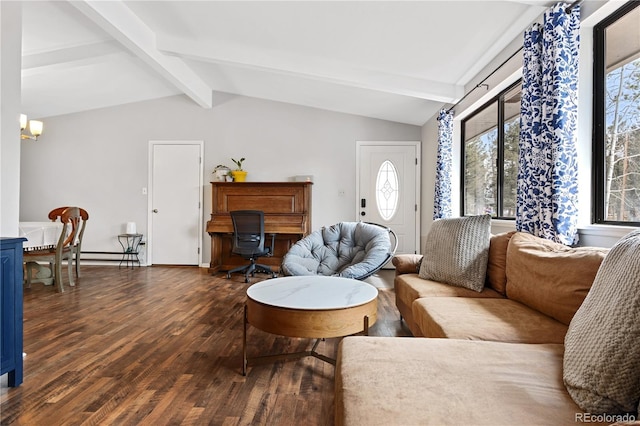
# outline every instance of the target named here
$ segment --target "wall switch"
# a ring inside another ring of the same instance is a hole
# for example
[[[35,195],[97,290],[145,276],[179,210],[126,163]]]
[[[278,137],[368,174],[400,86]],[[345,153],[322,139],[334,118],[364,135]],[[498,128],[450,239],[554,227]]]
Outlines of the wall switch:
[[[142,189],[142,195],[147,195],[147,189],[148,188],[144,187]]]

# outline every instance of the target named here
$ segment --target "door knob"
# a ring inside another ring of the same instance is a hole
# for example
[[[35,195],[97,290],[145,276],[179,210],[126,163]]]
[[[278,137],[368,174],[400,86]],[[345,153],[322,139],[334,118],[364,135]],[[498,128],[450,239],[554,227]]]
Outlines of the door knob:
[[[154,213],[158,213],[158,209],[153,209],[152,212]]]

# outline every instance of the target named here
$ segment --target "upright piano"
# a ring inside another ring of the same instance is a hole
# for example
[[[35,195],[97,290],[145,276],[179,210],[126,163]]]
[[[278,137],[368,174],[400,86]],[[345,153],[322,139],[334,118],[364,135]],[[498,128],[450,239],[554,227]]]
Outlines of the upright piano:
[[[207,231],[211,237],[211,252],[210,273],[229,270],[247,263],[242,257],[231,253],[233,229],[230,212],[236,210],[260,210],[264,211],[266,245],[270,246],[273,234],[276,242],[272,248],[273,256],[260,258],[259,263],[266,264],[278,271],[283,257],[294,243],[311,232],[311,182],[212,182],[212,207],[211,218],[207,223]]]

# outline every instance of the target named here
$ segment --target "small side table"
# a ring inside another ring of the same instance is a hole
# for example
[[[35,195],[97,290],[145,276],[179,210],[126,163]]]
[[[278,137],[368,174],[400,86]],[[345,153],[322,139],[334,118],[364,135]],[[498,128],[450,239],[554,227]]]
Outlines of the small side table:
[[[121,268],[123,261],[126,267],[129,267],[129,263],[132,268],[135,266],[136,261],[140,267],[139,252],[139,247],[142,240],[143,234],[118,234],[118,240],[123,250],[123,255],[119,265]]]

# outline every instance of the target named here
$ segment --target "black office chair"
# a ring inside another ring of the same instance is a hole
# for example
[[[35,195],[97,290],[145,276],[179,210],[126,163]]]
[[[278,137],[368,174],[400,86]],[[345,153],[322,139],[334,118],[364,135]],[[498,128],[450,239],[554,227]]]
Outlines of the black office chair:
[[[227,278],[230,278],[232,273],[239,272],[244,272],[245,276],[245,283],[249,283],[249,276],[254,276],[256,271],[270,274],[273,278],[277,276],[269,266],[257,263],[256,260],[260,257],[271,256],[275,238],[275,235],[272,235],[271,247],[265,247],[264,219],[264,215],[263,211],[253,210],[238,210],[230,212],[234,228],[232,253],[239,255],[250,261],[250,264],[241,266],[228,271]]]

